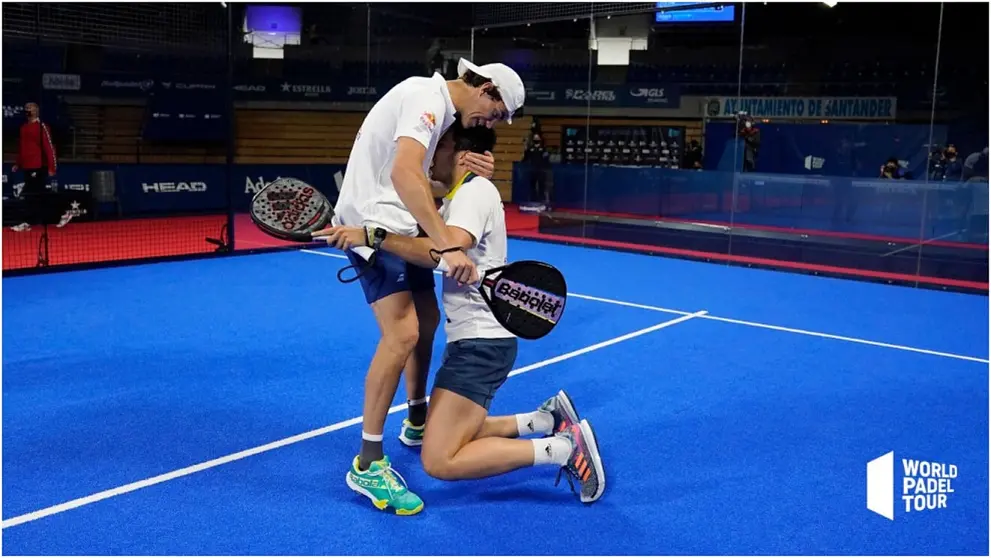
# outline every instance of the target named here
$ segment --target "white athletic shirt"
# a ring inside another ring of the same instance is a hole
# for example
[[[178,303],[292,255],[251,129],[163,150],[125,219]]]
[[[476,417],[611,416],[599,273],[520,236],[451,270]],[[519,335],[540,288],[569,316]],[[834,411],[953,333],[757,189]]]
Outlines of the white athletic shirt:
[[[418,232],[417,222],[399,198],[390,178],[397,152],[397,142],[400,137],[410,137],[421,143],[426,149],[424,171],[429,177],[429,168],[440,138],[454,122],[455,109],[444,78],[436,72],[431,78],[415,77],[406,79],[387,92],[369,111],[356,137],[348,161],[335,211],[338,221],[347,226],[376,226],[396,234],[416,236]]]
[[[489,269],[505,265],[507,261],[507,236],[504,212],[501,197],[495,185],[487,179],[472,175],[472,179],[457,186],[445,197],[440,213],[448,226],[458,227],[470,233],[476,242],[475,246],[467,251],[467,255],[476,265],[480,274]],[[448,342],[471,338],[493,339],[515,337],[500,325],[480,295],[477,287],[469,285],[459,287],[456,280],[444,277],[443,284],[443,304],[446,316],[445,329]]]

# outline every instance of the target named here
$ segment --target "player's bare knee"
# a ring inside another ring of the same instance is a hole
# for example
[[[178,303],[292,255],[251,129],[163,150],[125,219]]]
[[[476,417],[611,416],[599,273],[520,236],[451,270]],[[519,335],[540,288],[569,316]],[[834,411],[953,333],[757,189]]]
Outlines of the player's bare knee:
[[[436,451],[432,451],[425,446],[421,451],[421,461],[424,471],[433,478],[440,480],[456,480],[457,477],[454,475],[453,460],[447,455],[442,452]]]
[[[383,332],[382,341],[387,347],[396,353],[402,355],[409,355],[414,349],[419,339],[419,324],[416,315],[411,313],[410,315],[403,318],[394,323],[390,328]]]

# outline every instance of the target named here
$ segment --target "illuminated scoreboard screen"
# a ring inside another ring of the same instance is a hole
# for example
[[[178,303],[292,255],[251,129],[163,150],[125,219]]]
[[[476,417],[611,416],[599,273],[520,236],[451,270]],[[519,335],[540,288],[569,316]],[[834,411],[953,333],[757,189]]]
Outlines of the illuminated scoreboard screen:
[[[655,13],[655,23],[662,24],[694,24],[717,23],[733,23],[735,16],[735,5],[719,5],[715,2],[657,2],[656,7],[660,10],[667,8],[672,8],[688,6],[696,6],[698,7],[669,11],[659,11]]]

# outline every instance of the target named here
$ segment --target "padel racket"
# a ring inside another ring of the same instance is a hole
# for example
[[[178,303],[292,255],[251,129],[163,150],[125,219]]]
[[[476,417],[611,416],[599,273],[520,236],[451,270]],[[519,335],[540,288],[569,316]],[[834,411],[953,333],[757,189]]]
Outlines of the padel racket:
[[[532,340],[546,336],[558,323],[563,315],[567,296],[566,282],[561,272],[551,265],[536,261],[519,261],[508,265],[486,270],[477,286],[482,297],[499,323],[510,332],[523,339]],[[445,260],[440,260],[436,269],[446,272],[448,268]]]
[[[283,240],[297,242],[313,242],[312,232],[325,228],[331,221],[334,215],[332,206],[328,199],[316,188],[295,178],[285,177],[271,182],[259,191],[252,199],[250,207],[250,216],[257,226],[268,235]]]

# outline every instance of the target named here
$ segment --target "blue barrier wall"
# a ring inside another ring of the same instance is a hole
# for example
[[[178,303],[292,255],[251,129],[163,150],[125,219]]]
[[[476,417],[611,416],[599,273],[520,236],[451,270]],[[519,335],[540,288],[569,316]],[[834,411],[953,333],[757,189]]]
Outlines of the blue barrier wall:
[[[650,218],[658,217],[800,229],[917,238],[922,230],[924,237],[987,243],[988,181],[927,183],[923,181],[866,179],[793,175],[593,166],[586,167],[579,165],[558,164],[553,166],[553,209],[619,214]],[[513,200],[529,201],[529,165],[516,164],[514,170]]]
[[[116,192],[123,215],[134,215],[188,213],[224,211],[229,205],[236,211],[246,211],[253,195],[266,183],[281,177],[294,177],[315,186],[334,202],[338,196],[333,174],[345,169],[344,165],[279,165],[275,164],[231,165],[229,174],[226,165],[107,164],[106,164],[68,164],[59,166],[56,178],[61,191],[89,192],[93,173],[99,171],[111,171],[115,173]],[[23,173],[11,173],[11,165],[3,164],[3,196],[5,200],[23,185]]]
[[[874,178],[878,177],[880,168],[891,156],[907,162],[906,169],[916,178],[924,178],[927,167],[930,126],[924,125],[849,124],[832,123],[828,125],[808,124],[759,124],[761,141],[756,168],[756,172]],[[705,170],[732,171],[735,126],[728,123],[708,123],[705,128]],[[938,125],[933,128],[933,145],[945,145],[947,134],[946,126]],[[742,158],[738,157],[738,164],[742,169]]]

